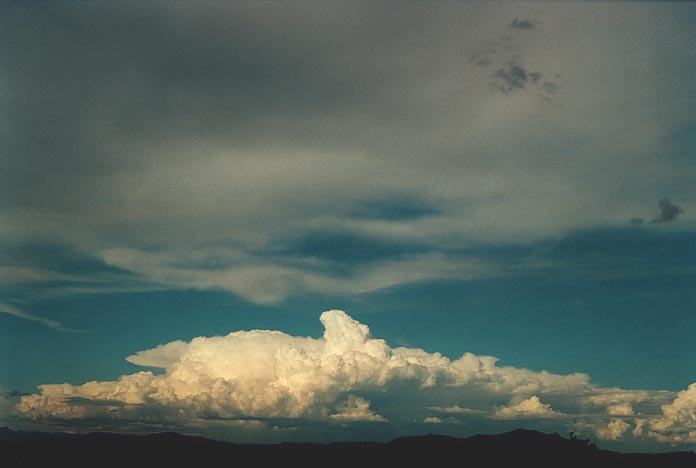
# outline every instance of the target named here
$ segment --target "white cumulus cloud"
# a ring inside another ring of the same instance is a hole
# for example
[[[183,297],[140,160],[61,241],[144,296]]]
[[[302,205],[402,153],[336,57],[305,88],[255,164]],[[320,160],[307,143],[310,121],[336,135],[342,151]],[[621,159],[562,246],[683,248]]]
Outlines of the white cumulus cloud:
[[[627,403],[622,403],[611,405],[607,407],[607,414],[614,416],[630,416],[634,415],[634,410],[630,403],[626,402]]]
[[[502,419],[521,419],[538,418],[542,419],[549,418],[556,418],[561,416],[561,414],[553,410],[549,404],[542,403],[538,396],[532,396],[517,403],[498,408],[495,413],[495,417]]]
[[[681,443],[696,444],[696,383],[689,386],[686,390],[679,392],[673,402],[662,406],[662,415],[649,423],[648,435],[657,441],[671,443]]]
[[[422,422],[426,424],[440,424],[444,421],[441,418],[433,416],[428,416],[430,417],[425,417]]]
[[[630,425],[624,421],[620,419],[613,419],[605,426],[600,426],[596,428],[596,433],[599,438],[603,440],[619,440],[630,427]]]
[[[384,340],[372,337],[368,326],[353,319],[341,310],[330,310],[319,317],[325,329],[321,338],[300,337],[269,330],[235,331],[223,336],[197,337],[189,341],[173,341],[126,357],[133,364],[164,369],[160,375],[147,370],[121,376],[113,381],[91,381],[82,385],[60,384],[41,385],[37,394],[23,396],[15,409],[26,420],[59,420],[65,425],[102,426],[110,420],[202,428],[221,422],[252,428],[266,427],[266,422],[288,428],[310,423],[342,426],[360,422],[395,425],[417,421],[433,423],[443,420],[431,412],[446,414],[448,422],[458,423],[467,418],[486,418],[492,425],[507,420],[545,421],[562,429],[574,420],[577,427],[588,428],[605,440],[620,440],[632,425],[622,419],[634,414],[632,404],[645,404],[631,434],[677,444],[696,441],[696,384],[675,396],[669,391],[628,390],[595,386],[585,374],[560,375],[497,365],[497,358],[466,353],[456,360],[417,348],[390,347]]]

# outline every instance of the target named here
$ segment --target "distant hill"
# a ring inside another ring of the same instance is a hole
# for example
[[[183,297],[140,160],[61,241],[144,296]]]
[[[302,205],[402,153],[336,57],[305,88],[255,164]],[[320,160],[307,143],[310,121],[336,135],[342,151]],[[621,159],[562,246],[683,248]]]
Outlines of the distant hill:
[[[353,466],[360,468],[376,466],[383,467],[424,466],[429,468],[442,467],[581,467],[585,468],[602,467],[658,468],[685,467],[696,468],[696,452],[677,452],[657,454],[630,454],[602,450],[585,440],[527,430],[518,430],[496,435],[478,435],[467,438],[460,438],[432,435],[399,438],[387,443],[362,442],[319,444],[286,443],[273,445],[255,444],[235,444],[169,432],[144,435],[106,433],[71,434],[13,431],[4,427],[0,431],[0,467],[27,466],[58,466],[62,467],[85,466],[147,466],[158,467],[175,466],[256,467],[273,466],[312,467]]]

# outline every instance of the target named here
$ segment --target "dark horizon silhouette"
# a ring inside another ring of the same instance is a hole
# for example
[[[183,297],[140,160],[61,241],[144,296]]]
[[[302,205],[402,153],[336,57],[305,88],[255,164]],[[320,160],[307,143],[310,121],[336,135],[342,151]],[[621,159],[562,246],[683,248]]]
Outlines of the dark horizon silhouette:
[[[208,463],[224,466],[271,466],[279,463],[306,466],[346,465],[381,466],[402,466],[449,465],[499,467],[516,465],[542,467],[659,467],[663,468],[696,466],[696,452],[640,453],[623,453],[598,448],[591,440],[576,437],[572,432],[568,437],[525,429],[519,429],[499,434],[481,434],[463,438],[432,434],[397,438],[389,442],[339,442],[324,444],[310,443],[242,444],[220,441],[172,432],[145,434],[124,434],[104,432],[93,432],[84,434],[17,431],[2,427],[0,431],[0,462],[3,467],[40,466],[57,463],[64,466],[142,466],[146,464],[203,466]]]

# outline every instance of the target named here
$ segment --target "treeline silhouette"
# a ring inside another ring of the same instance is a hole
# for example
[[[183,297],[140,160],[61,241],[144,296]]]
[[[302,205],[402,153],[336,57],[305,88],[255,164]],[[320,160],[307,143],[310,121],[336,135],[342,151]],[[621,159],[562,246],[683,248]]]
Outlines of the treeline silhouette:
[[[622,453],[599,449],[588,440],[576,437],[572,433],[569,438],[522,429],[496,435],[478,435],[466,438],[431,435],[399,438],[387,443],[369,442],[357,442],[322,444],[301,443],[263,444],[235,444],[169,432],[144,435],[105,433],[74,434],[13,431],[3,427],[0,431],[0,467],[29,466],[90,467],[113,466],[133,467],[137,466],[248,467],[280,466],[315,467],[352,466],[362,468],[375,466],[386,467],[422,466],[430,468],[441,467],[587,467],[611,467],[650,468],[696,467],[696,452],[677,452],[653,454],[641,453]]]

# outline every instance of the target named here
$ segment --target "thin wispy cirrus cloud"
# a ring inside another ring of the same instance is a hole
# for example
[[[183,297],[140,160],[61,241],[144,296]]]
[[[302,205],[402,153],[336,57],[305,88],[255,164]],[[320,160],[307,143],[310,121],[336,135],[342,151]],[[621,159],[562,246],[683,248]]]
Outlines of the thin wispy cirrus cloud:
[[[33,315],[25,311],[18,307],[13,305],[0,303],[0,313],[5,314],[11,315],[17,317],[27,320],[38,322],[49,327],[53,328],[57,330],[66,330],[59,322],[45,318]]]

